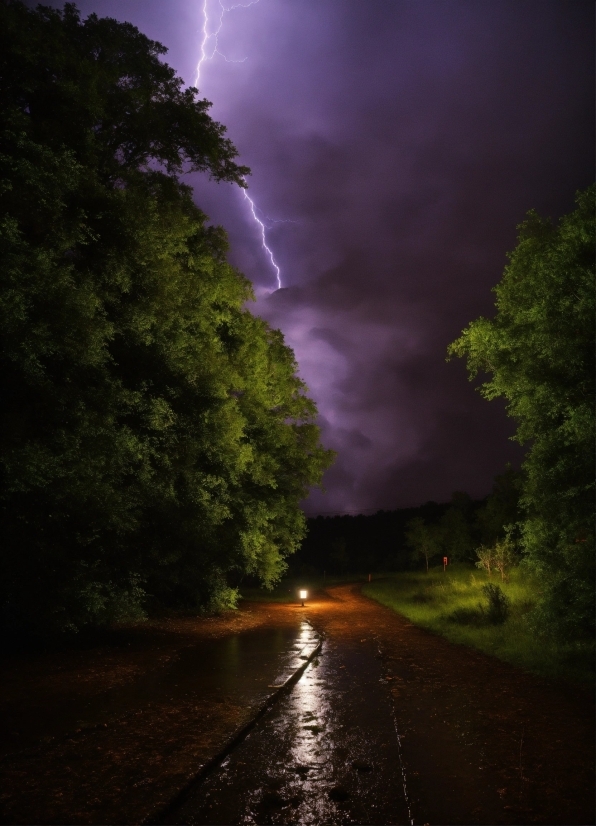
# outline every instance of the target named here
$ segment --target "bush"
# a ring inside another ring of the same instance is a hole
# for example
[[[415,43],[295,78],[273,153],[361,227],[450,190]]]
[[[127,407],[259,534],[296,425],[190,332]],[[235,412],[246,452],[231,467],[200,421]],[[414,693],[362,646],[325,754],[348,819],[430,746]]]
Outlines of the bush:
[[[509,616],[510,610],[510,600],[503,592],[499,586],[492,583],[487,583],[481,588],[487,599],[488,603],[486,614],[487,621],[491,624],[503,624]]]
[[[447,617],[449,621],[462,625],[479,626],[485,622],[485,613],[482,609],[482,606],[479,605],[478,609],[466,607],[460,607],[451,612]]]

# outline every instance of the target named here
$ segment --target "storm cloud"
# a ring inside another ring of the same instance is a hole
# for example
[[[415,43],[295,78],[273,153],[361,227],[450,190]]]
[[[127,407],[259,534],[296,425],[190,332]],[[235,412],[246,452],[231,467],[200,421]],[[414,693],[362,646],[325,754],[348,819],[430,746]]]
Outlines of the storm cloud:
[[[314,491],[304,505],[307,513],[353,511],[414,505],[429,499],[446,500],[455,489],[483,497],[507,461],[519,464],[523,450],[509,439],[515,429],[501,402],[485,402],[468,382],[463,363],[445,363],[446,347],[473,318],[492,314],[493,294],[516,238],[516,227],[530,208],[555,218],[573,209],[574,193],[593,181],[594,111],[594,3],[549,0],[262,0],[224,13],[216,55],[202,64],[199,92],[213,102],[212,116],[224,123],[244,162],[252,168],[249,190],[268,228],[267,240],[281,269],[282,289],[275,291],[275,273],[261,245],[259,231],[239,190],[191,175],[198,205],[230,234],[232,262],[252,280],[258,300],[252,309],[282,330],[319,410],[324,444],[338,451],[337,461],[325,477],[326,494]],[[84,0],[80,10],[128,20],[170,49],[167,59],[190,85],[194,83],[202,38],[203,3],[196,0]],[[209,0],[209,9],[218,14],[218,0]]]

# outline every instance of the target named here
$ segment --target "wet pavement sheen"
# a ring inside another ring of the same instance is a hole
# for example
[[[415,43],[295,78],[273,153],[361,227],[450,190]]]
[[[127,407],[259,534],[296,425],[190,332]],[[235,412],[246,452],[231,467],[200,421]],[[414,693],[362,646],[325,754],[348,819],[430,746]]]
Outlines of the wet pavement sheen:
[[[400,751],[391,704],[380,664],[373,645],[325,639],[321,654],[309,664],[299,681],[258,724],[217,770],[196,785],[179,808],[169,813],[166,822],[196,824],[410,824]],[[313,631],[304,623],[302,633],[304,641]],[[296,656],[301,643],[294,646]]]
[[[83,726],[91,726],[115,719],[126,709],[143,707],[160,702],[182,703],[199,689],[204,696],[213,696],[216,702],[231,702],[249,709],[257,708],[272,694],[271,683],[283,683],[302,663],[318,642],[310,625],[297,622],[294,627],[256,629],[213,640],[203,640],[178,652],[176,658],[165,667],[149,672],[130,684],[119,686],[95,696],[66,696],[53,703],[50,711],[46,704],[35,707],[24,701],[22,707],[13,706],[7,711],[0,709],[0,736],[3,751],[8,753],[36,745],[43,734],[46,738],[59,736]]]

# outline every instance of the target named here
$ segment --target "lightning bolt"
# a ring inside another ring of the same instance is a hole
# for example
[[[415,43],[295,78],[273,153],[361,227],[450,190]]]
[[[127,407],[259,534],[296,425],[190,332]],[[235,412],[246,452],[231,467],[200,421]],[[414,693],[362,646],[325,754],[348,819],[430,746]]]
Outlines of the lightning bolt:
[[[259,0],[253,0],[246,4],[239,3],[226,8],[220,0],[218,0],[219,8],[219,14],[215,30],[209,33],[209,13],[208,6],[209,0],[204,0],[203,5],[203,25],[202,29],[203,39],[201,45],[201,56],[197,65],[196,71],[195,86],[198,86],[200,79],[200,75],[203,63],[208,60],[212,60],[216,54],[223,58],[226,62],[233,63],[241,63],[245,62],[247,58],[239,60],[232,60],[228,58],[218,49],[218,40],[223,24],[224,15],[232,11],[237,8],[247,8],[259,2]],[[213,46],[209,54],[207,46],[211,39],[213,42]]]
[[[196,68],[195,87],[199,85],[201,71],[205,62],[214,60],[216,54],[229,63],[243,63],[247,59],[237,60],[231,60],[219,50],[218,38],[224,23],[224,15],[238,8],[247,8],[257,4],[260,0],[252,0],[246,4],[238,3],[227,8],[223,5],[222,0],[218,0],[219,11],[215,16],[215,23],[210,26],[211,20],[209,10],[209,0],[203,0],[203,20],[201,50],[200,57]],[[248,194],[246,189],[242,189],[242,195],[249,205],[250,212],[254,221],[258,225],[262,247],[269,259],[276,275],[277,289],[282,288],[281,275],[281,270],[270,247],[268,246],[266,232],[269,228],[259,216],[262,212],[256,205],[254,200]],[[284,223],[287,221],[272,221],[276,223]]]
[[[282,288],[280,267],[275,260],[273,253],[267,243],[266,236],[266,228],[264,222],[257,216],[257,209],[254,202],[248,194],[246,190],[243,190],[242,193],[245,199],[249,204],[251,213],[254,220],[259,226],[260,230],[262,246],[268,255],[272,265],[276,273],[277,289]]]

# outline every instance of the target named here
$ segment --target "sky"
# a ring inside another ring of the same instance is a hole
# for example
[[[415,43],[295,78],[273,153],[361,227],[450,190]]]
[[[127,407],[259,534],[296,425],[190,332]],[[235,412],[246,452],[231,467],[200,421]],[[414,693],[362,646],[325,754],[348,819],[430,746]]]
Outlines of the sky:
[[[516,243],[516,227],[530,208],[556,219],[573,209],[575,192],[594,180],[594,4],[589,0],[246,0],[240,1],[198,0],[78,0],[80,11],[127,20],[169,49],[166,58],[188,85],[195,85],[207,8],[210,33],[222,22],[218,40],[208,38],[198,83],[201,95],[212,101],[211,117],[225,124],[242,162],[252,168],[248,191],[267,227],[266,239],[280,269],[281,290],[247,202],[238,188],[190,175],[198,205],[230,234],[230,259],[254,284],[256,300],[250,309],[282,330],[318,409],[323,443],[337,452],[336,462],[324,477],[325,493],[315,489],[304,504],[306,514],[374,511],[447,500],[456,489],[483,498],[508,461],[519,467],[524,450],[510,439],[516,429],[500,401],[486,402],[468,381],[464,362],[446,362],[446,348],[474,318],[494,314],[494,288]]]

